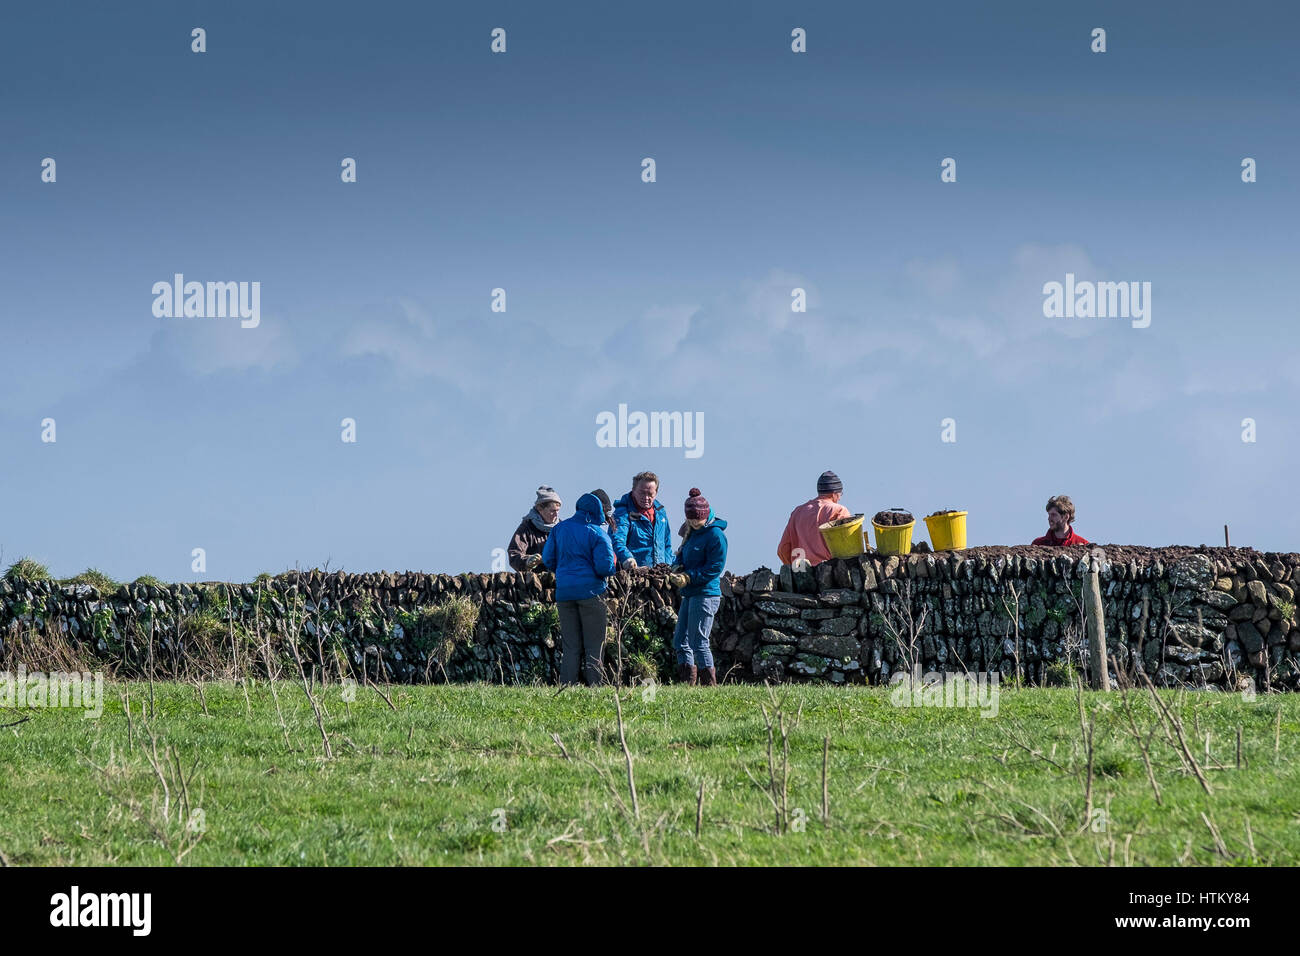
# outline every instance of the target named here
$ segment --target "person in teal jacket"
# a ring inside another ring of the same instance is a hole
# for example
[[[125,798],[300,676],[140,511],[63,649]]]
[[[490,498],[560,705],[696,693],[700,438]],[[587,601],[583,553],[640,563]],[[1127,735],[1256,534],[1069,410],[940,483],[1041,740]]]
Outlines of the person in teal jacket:
[[[615,531],[613,535],[613,544],[620,569],[627,570],[638,567],[672,563],[671,532],[666,509],[656,498],[659,482],[657,476],[651,472],[642,472],[635,476],[632,490],[614,503]]]
[[[679,678],[689,684],[716,686],[716,670],[710,644],[712,624],[720,604],[720,581],[727,557],[726,521],[716,516],[699,489],[692,488],[685,505],[687,524],[670,584],[680,589],[681,599],[674,642],[679,668]]]

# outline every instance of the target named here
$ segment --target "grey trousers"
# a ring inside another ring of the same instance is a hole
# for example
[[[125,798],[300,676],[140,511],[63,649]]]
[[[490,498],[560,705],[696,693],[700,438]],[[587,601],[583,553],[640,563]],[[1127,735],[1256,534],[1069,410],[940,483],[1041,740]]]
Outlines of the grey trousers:
[[[562,639],[560,684],[576,684],[579,680],[580,662],[585,672],[586,683],[591,686],[603,684],[602,652],[606,635],[607,609],[603,598],[595,597],[576,601],[563,601],[557,603]]]

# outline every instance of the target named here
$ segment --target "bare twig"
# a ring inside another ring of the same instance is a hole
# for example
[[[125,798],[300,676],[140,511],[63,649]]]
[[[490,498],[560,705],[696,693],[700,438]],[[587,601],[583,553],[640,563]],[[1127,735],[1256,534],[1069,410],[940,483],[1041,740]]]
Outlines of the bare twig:
[[[1225,859],[1230,859],[1232,856],[1227,849],[1224,841],[1218,829],[1210,818],[1202,811],[1200,815],[1205,823],[1213,839],[1215,852]]]
[[[701,778],[697,799],[695,834],[697,842],[700,837],[702,828],[703,808],[705,788],[705,780]]]
[[[1002,726],[1002,731],[1015,745],[1024,750],[1030,755],[1047,763],[1063,773],[1072,774],[1073,772],[1039,750],[1034,748],[1027,744],[1008,728]]]
[[[572,759],[569,754],[558,734],[553,732],[551,736],[558,748],[563,759],[568,760]]]
[[[1137,725],[1132,709],[1127,682],[1121,686],[1121,699],[1131,732],[1139,747],[1150,784],[1151,784],[1157,805],[1162,805],[1162,799],[1159,787],[1154,772],[1149,752],[1150,734],[1154,732],[1156,724],[1152,725],[1151,732],[1144,739]]]
[[[766,751],[768,780],[766,787],[758,781],[746,766],[742,768],[756,786],[765,793],[774,810],[775,831],[779,834],[787,831],[789,824],[789,760],[790,738],[801,721],[802,713],[802,700],[795,716],[791,719],[785,707],[785,696],[778,698],[771,685],[765,682],[769,700],[767,704],[760,704],[767,734]],[[780,771],[778,775],[776,751],[776,738],[779,734],[781,741]]]
[[[1207,795],[1212,795],[1212,789],[1188,745],[1181,720],[1160,698],[1149,678],[1142,671],[1142,676],[1148,689],[1150,696],[1165,719],[1166,731],[1170,736],[1171,743],[1184,759],[1186,765],[1195,776]]]
[[[154,616],[150,614],[149,622],[148,669],[149,701],[149,718],[152,719],[155,714],[154,681]]]
[[[297,647],[301,624],[296,622],[297,615],[291,615],[291,632],[288,636],[288,642],[298,668],[300,679],[304,693],[314,713],[319,731],[322,737],[325,759],[333,759],[333,753],[318,700],[313,694],[308,683],[307,674]],[[294,595],[294,611],[299,608],[299,595]]]
[[[639,803],[635,786],[632,757],[626,742],[618,690],[616,687],[613,693],[615,703],[620,743],[625,757],[628,788],[632,805],[634,820],[640,821]]]
[[[123,701],[125,714],[128,726],[128,740],[129,750],[133,751],[134,747],[134,734],[131,710],[129,691],[123,695]]]
[[[911,581],[905,580],[898,594],[885,596],[885,611],[879,617],[898,654],[902,658],[908,674],[909,686],[920,663],[917,645],[925,626],[929,608],[924,605],[919,616],[912,614]]]
[[[1095,723],[1095,714],[1089,711],[1085,722],[1085,709],[1082,697],[1082,681],[1077,681],[1076,686],[1076,693],[1081,734],[1081,739],[1084,745],[1086,754],[1086,769],[1084,787],[1085,811],[1083,821],[1083,828],[1087,828],[1091,822],[1093,811],[1093,788],[1095,749],[1094,745]]]
[[[389,695],[385,694],[381,688],[370,680],[363,670],[362,675],[368,685],[375,690],[390,708],[395,712],[398,710]]]
[[[828,774],[830,738],[828,734],[824,738],[822,772],[822,820],[823,826],[829,826],[829,818],[830,814],[829,803]]]

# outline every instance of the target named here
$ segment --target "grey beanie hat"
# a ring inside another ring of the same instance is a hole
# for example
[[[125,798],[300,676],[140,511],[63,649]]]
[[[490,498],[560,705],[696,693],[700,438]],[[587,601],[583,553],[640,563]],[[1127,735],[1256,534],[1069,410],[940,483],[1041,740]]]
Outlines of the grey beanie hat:
[[[842,492],[843,488],[842,482],[834,472],[828,470],[821,474],[817,482],[817,491],[819,495],[830,494],[837,492]]]
[[[547,502],[553,502],[560,506],[563,503],[557,493],[549,486],[539,486],[533,508],[537,508]]]

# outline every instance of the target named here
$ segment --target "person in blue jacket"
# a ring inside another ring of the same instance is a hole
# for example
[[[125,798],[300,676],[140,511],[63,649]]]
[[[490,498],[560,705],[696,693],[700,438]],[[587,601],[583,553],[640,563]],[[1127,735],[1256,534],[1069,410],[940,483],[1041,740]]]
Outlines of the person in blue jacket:
[[[607,611],[603,596],[607,586],[606,579],[616,573],[617,567],[601,501],[589,492],[579,498],[574,515],[558,523],[549,535],[542,553],[542,563],[554,572],[556,580],[555,598],[561,626],[562,646],[560,684],[575,684],[579,682],[580,662],[588,684],[595,687],[603,682],[602,652],[606,635]]]
[[[614,503],[615,532],[613,536],[613,544],[620,568],[625,570],[654,565],[672,563],[671,532],[666,509],[656,498],[659,482],[657,476],[651,472],[642,472],[633,477],[633,489]]]
[[[716,516],[699,489],[692,488],[685,504],[687,522],[674,571],[668,582],[680,590],[681,600],[674,640],[679,668],[679,678],[689,684],[717,686],[716,671],[710,645],[710,631],[720,603],[720,581],[727,557],[726,521]]]

